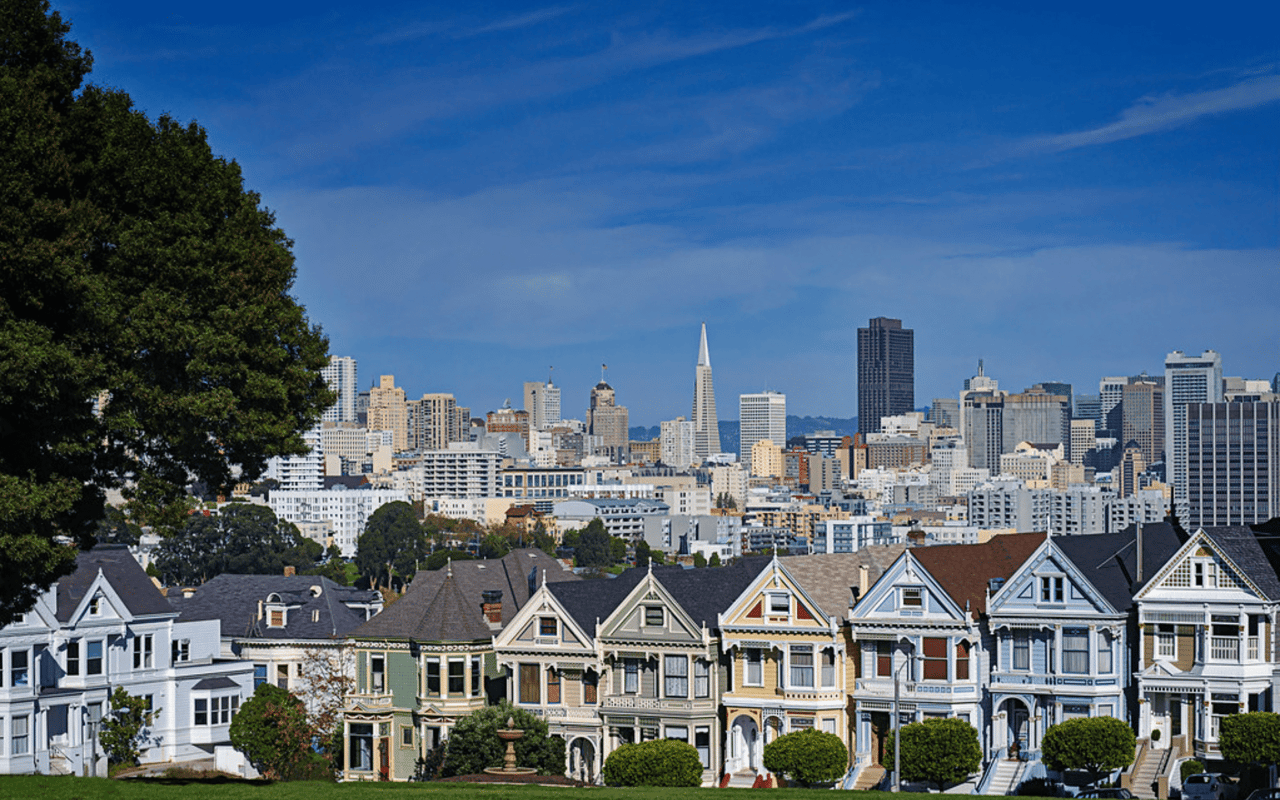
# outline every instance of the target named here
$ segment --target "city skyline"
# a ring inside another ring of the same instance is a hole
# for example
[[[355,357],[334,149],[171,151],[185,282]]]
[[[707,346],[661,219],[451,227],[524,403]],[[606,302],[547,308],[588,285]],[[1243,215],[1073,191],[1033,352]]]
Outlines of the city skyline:
[[[1279,297],[1274,132],[1280,125],[1280,76],[1269,7],[1248,4],[1249,25],[1232,13],[1207,16],[1154,5],[919,9],[815,3],[639,9],[619,4],[539,7],[484,4],[462,12],[427,4],[191,4],[180,9],[54,3],[96,58],[90,81],[126,90],[143,110],[205,125],[215,153],[234,159],[295,244],[298,298],[329,335],[331,352],[359,361],[361,389],[390,373],[411,397],[446,391],[480,417],[554,366],[565,417],[582,418],[601,362],[610,364],[609,381],[637,424],[651,425],[689,413],[690,343],[705,320],[714,347],[720,418],[730,418],[724,399],[767,388],[783,392],[794,415],[857,416],[856,329],[871,317],[895,317],[915,331],[916,407],[956,394],[979,360],[1010,392],[1055,380],[1092,394],[1103,375],[1161,374],[1169,351],[1218,351],[1225,375],[1269,379],[1280,367],[1271,315]]]

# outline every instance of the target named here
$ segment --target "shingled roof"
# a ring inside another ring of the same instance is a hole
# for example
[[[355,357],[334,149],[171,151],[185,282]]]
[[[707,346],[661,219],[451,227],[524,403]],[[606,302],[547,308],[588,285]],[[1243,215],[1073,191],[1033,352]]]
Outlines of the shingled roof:
[[[903,544],[869,546],[852,553],[815,554],[783,557],[779,559],[784,567],[826,614],[836,616],[839,623],[846,623],[852,596],[851,588],[858,585],[860,566],[867,565],[869,585],[875,582],[906,548]]]
[[[1272,566],[1252,529],[1242,526],[1215,526],[1202,529],[1221,549],[1224,554],[1244,572],[1249,580],[1270,600],[1280,600],[1280,583]]]
[[[1136,524],[1118,533],[1054,537],[1054,544],[1080,571],[1117,611],[1123,612],[1130,608],[1133,596],[1162,568],[1181,546],[1177,532],[1170,523],[1144,523],[1142,530],[1143,548],[1143,565],[1141,577],[1138,572],[1136,538]]]
[[[582,579],[551,556],[532,547],[514,550],[502,559],[458,561],[438,570],[418,572],[403,597],[351,633],[352,637],[362,639],[388,639],[428,641],[474,641],[491,638],[493,632],[482,615],[483,592],[495,590],[502,592],[501,626],[505,626],[526,603],[534,590],[544,579],[551,584]]]
[[[285,640],[290,639],[325,639],[345,636],[365,621],[363,613],[349,608],[346,603],[365,605],[376,602],[376,592],[342,586],[323,576],[306,576],[221,574],[203,584],[189,597],[172,597],[168,600],[184,621],[216,619],[220,621],[222,636]],[[269,627],[260,617],[260,605],[273,595],[289,607],[284,627]]]
[[[991,578],[1003,578],[1007,580],[1046,539],[1046,533],[998,534],[983,544],[940,545],[910,549],[910,553],[940,584],[956,604],[963,609],[967,607],[974,617],[985,612],[985,605],[988,582]]]
[[[123,601],[131,614],[138,616],[174,613],[164,597],[125,545],[100,545],[77,555],[75,572],[57,582],[57,617],[60,622],[67,622],[82,601],[100,570]]]

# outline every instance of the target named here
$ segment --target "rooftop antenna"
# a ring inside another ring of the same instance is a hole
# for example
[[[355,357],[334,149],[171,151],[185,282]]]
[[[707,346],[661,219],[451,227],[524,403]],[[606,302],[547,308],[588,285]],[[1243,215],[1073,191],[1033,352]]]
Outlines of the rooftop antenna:
[[[978,362],[978,376],[984,376],[984,368],[983,359],[979,357]]]
[[[601,370],[602,368],[601,377],[601,383],[605,383],[605,376],[607,369],[607,365],[602,363]]]
[[[554,370],[554,365],[549,366],[549,374],[547,384],[549,386],[553,385],[552,377]]]

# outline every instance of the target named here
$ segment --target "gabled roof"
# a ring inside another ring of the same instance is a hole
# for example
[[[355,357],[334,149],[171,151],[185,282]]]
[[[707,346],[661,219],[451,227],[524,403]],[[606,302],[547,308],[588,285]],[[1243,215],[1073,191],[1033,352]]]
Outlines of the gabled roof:
[[[973,616],[984,613],[988,581],[992,578],[1009,578],[1036,550],[1045,540],[1047,535],[1043,533],[998,534],[985,543],[958,545],[938,545],[911,549],[910,554],[943,588],[960,609],[968,608]]]
[[[1076,567],[1117,611],[1123,612],[1131,607],[1134,595],[1155,575],[1178,550],[1181,544],[1174,528],[1168,523],[1144,523],[1142,530],[1143,546],[1143,568],[1140,580],[1137,567],[1136,524],[1118,533],[1053,537],[1053,543]]]
[[[615,579],[597,579],[549,584],[549,590],[582,630],[592,637],[596,636],[596,623],[607,618],[630,593],[646,574],[645,569],[628,569]]]
[[[1268,600],[1280,600],[1280,583],[1255,534],[1250,528],[1242,526],[1215,526],[1201,529],[1221,550],[1226,557],[1245,573],[1245,577],[1257,587]]]
[[[354,638],[413,640],[433,642],[454,641],[476,641],[490,638],[493,632],[482,615],[483,591],[502,591],[501,625],[505,627],[545,578],[550,583],[582,580],[553,557],[533,548],[515,549],[502,559],[458,561],[438,570],[418,572],[403,597],[349,634]]]
[[[203,584],[189,597],[172,597],[169,601],[184,621],[218,619],[221,624],[221,635],[227,637],[246,637],[273,640],[300,639],[325,639],[347,635],[364,621],[363,613],[351,610],[345,603],[364,605],[378,602],[377,592],[342,586],[323,576],[248,575],[222,574]],[[259,617],[259,603],[265,604],[273,594],[289,608],[284,627],[270,627]]]
[[[859,568],[865,564],[868,568],[868,586],[872,585],[905,550],[905,544],[868,546],[853,553],[819,554],[783,557],[779,559],[788,572],[800,583],[806,593],[819,604],[825,613],[836,616],[839,623],[846,623],[852,599],[852,588],[859,585]]]
[[[132,615],[137,616],[174,613],[163,595],[133,556],[125,545],[100,545],[77,555],[75,572],[57,582],[57,617],[60,622],[68,622],[92,585],[100,570]]]

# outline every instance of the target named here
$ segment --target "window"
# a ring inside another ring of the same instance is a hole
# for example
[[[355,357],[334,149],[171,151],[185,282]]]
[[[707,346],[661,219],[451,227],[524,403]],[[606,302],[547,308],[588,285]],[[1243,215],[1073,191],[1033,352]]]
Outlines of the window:
[[[1065,628],[1062,634],[1062,648],[1063,672],[1069,674],[1087,674],[1089,654],[1087,630],[1078,628]]]
[[[548,668],[546,672],[547,703],[558,704],[561,702],[561,680],[559,672],[553,668]]]
[[[440,663],[439,659],[432,658],[426,661],[426,691],[428,696],[439,696],[441,692],[441,686]]]
[[[1173,625],[1168,625],[1162,624],[1157,627],[1156,638],[1156,657],[1161,658],[1176,658],[1177,644]]]
[[[1104,675],[1112,673],[1113,667],[1112,647],[1109,635],[1105,632],[1099,632],[1098,637],[1097,672]],[[1111,716],[1109,713],[1102,716]]]
[[[639,659],[628,658],[624,660],[624,693],[631,694],[639,693]]]
[[[519,664],[519,695],[521,703],[532,704],[540,704],[539,679],[539,666],[535,664]]]
[[[283,609],[270,609],[268,615],[268,627],[283,627],[285,624],[285,613]]]
[[[763,657],[762,650],[758,648],[747,648],[746,655],[744,685],[755,686],[763,686]]]
[[[194,700],[194,724],[198,726],[204,726],[208,725],[208,700],[203,698],[198,698]]]
[[[1043,576],[1040,578],[1041,590],[1041,602],[1052,603],[1060,603],[1064,602],[1064,578],[1061,576]]]
[[[255,690],[260,685],[267,682],[267,665],[263,664],[254,664],[254,686]]]
[[[89,614],[92,616],[99,616],[101,613],[101,596],[94,595],[89,604]]]
[[[891,677],[892,673],[892,642],[884,641],[873,642],[874,668],[874,675],[877,677]]]
[[[86,675],[99,675],[103,674],[103,641],[97,640],[87,642],[86,669]]]
[[[923,679],[928,680],[940,680],[944,681],[948,680],[947,659],[947,639],[938,637],[924,637],[923,642]]]
[[[385,691],[386,684],[385,663],[385,657],[380,655],[371,655],[370,660],[370,693],[381,693]],[[286,682],[287,680],[287,667],[283,667],[286,673]],[[287,683],[281,686],[281,688],[287,688]]]
[[[1193,586],[1205,588],[1216,588],[1217,584],[1217,574],[1216,563],[1211,559],[1196,559],[1192,561],[1192,580]]]
[[[790,645],[790,683],[792,687],[809,688],[814,688],[814,659],[812,646],[804,645]]]
[[[175,663],[185,662],[190,660],[190,640],[184,639],[180,640],[173,640],[171,644],[171,663]]]
[[[903,587],[901,591],[901,603],[904,608],[921,608],[923,604],[923,592],[922,587]]]
[[[962,641],[957,641],[954,654],[955,662],[955,680],[969,680],[969,659],[970,647],[969,643]]]
[[[708,661],[704,659],[697,659],[694,663],[694,694],[695,698],[708,698],[710,695],[710,665]]]
[[[80,645],[79,641],[69,641],[67,644],[66,659],[66,674],[69,676],[78,676],[80,673]]]
[[[663,608],[659,606],[646,606],[644,610],[644,624],[647,626],[663,626],[664,622],[664,617]]]
[[[153,667],[153,634],[134,635],[132,642],[133,646],[133,665],[134,669],[148,669]]]
[[[1013,670],[1030,670],[1030,639],[1029,634],[1025,631],[1016,631],[1013,635]]]
[[[584,672],[583,685],[583,705],[595,705],[598,701],[598,674],[591,670]]]
[[[350,726],[348,763],[351,770],[356,771],[373,771],[373,728],[371,723],[352,723]]]
[[[784,593],[771,593],[769,596],[769,613],[772,615],[785,615],[790,613],[790,596]]]
[[[666,697],[672,697],[683,698],[688,696],[688,658],[682,655],[667,655],[664,659],[664,693]]]
[[[688,742],[688,728],[685,726],[667,726],[665,730],[665,738],[684,742]]]
[[[29,716],[16,716],[12,718],[12,739],[11,743],[12,747],[11,751],[12,755],[24,755],[28,753],[30,749],[29,744]]]
[[[830,648],[822,649],[822,687],[833,687],[836,681],[835,656],[835,651]]]
[[[401,725],[400,729],[401,734],[400,743],[401,748],[412,748],[414,744],[414,733],[412,725]]]
[[[705,726],[695,727],[695,739],[694,744],[699,754],[700,760],[704,769],[710,768],[711,764],[710,759],[710,728]]]
[[[474,655],[471,659],[471,695],[478,698],[482,693],[482,675],[481,658]]]
[[[553,617],[539,617],[539,635],[546,637],[553,637],[557,635],[557,620]]]
[[[21,687],[29,685],[29,650],[10,650],[10,687]]]
[[[465,673],[465,659],[449,659],[448,664],[448,691],[451,696],[465,696],[466,692]]]

